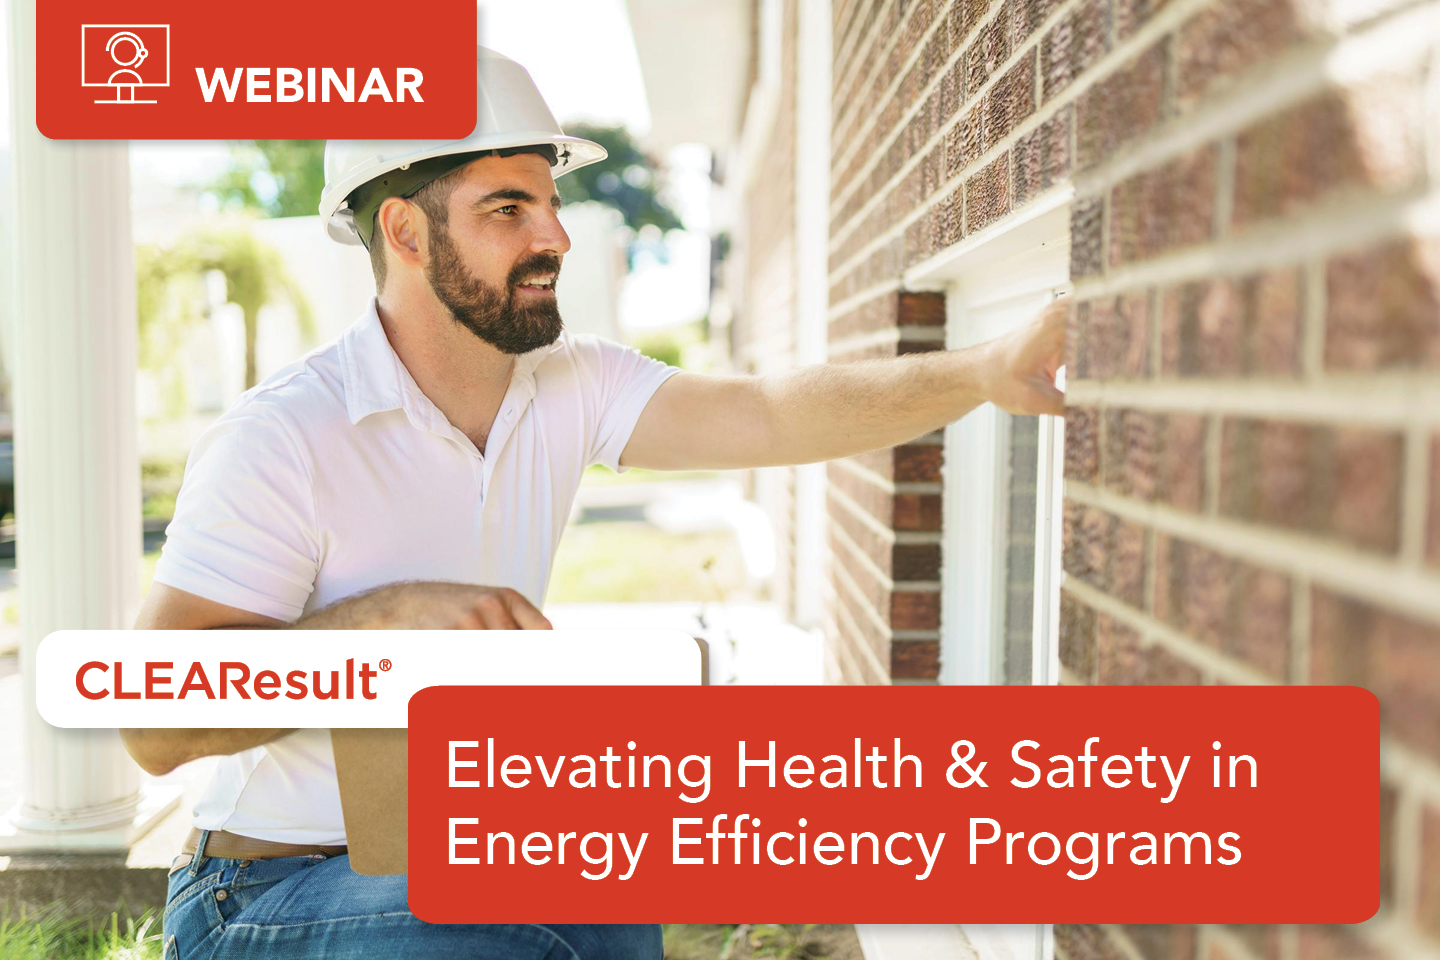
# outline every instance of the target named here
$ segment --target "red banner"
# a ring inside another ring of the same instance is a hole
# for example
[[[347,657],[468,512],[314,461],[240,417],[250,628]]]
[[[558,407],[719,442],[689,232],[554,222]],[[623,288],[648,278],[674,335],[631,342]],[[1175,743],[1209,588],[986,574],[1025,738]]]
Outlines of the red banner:
[[[462,139],[475,128],[477,10],[473,0],[433,0],[425,5],[422,24],[397,23],[397,6],[378,0],[353,0],[344,4],[258,2],[235,6],[158,0],[117,5],[106,0],[81,0],[37,5],[37,127],[53,139],[222,139],[245,138]],[[394,43],[395,29],[420,28],[416,42]]]
[[[1379,708],[1375,696],[1359,688],[703,687],[432,687],[410,699],[409,891],[411,911],[431,922],[719,922],[745,916],[841,923],[1222,922],[1350,923],[1371,917],[1379,899]]]

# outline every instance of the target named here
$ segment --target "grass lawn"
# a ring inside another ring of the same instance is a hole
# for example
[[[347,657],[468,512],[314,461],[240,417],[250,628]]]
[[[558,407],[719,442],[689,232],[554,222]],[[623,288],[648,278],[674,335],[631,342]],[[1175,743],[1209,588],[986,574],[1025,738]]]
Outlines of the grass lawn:
[[[776,924],[664,924],[665,960],[746,960],[768,958],[779,960],[862,960],[852,927],[842,925]],[[159,916],[152,914],[136,919],[111,914],[108,925],[93,929],[77,920],[64,921],[49,916],[11,917],[0,914],[0,958],[7,960],[162,960],[162,945]]]
[[[160,916],[150,913],[138,919],[111,914],[107,925],[95,929],[77,920],[62,920],[46,915],[18,916],[0,915],[0,956],[7,960],[161,960]]]
[[[671,535],[639,520],[574,524],[561,537],[546,603],[716,601],[726,600],[745,589],[746,576],[738,543],[729,531]]]

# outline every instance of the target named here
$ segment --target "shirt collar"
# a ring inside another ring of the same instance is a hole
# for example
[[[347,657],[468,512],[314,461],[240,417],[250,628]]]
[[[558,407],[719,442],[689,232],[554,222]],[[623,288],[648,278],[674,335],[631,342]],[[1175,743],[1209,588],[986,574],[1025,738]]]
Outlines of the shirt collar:
[[[379,318],[376,299],[372,297],[366,312],[341,338],[342,371],[347,412],[352,425],[372,414],[399,409],[404,410],[412,423],[423,429],[438,431],[448,423],[443,414],[422,392],[392,347]],[[566,335],[562,334],[555,342],[517,356],[507,397],[527,404],[536,394],[535,370],[548,355],[562,347]]]

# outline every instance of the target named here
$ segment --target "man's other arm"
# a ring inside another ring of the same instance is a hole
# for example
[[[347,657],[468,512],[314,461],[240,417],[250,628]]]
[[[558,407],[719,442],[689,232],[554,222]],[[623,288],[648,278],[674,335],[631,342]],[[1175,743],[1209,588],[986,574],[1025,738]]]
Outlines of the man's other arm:
[[[387,585],[335,604],[292,624],[212,601],[158,582],[153,586],[138,616],[135,629],[145,629],[550,629],[550,622],[521,595],[510,589],[437,582],[412,582]],[[120,732],[123,745],[144,771],[154,775],[165,775],[184,763],[207,756],[232,754],[271,742],[295,731],[291,729],[168,728],[123,728]]]
[[[890,359],[814,366],[769,376],[710,376],[681,372],[664,383],[646,406],[621,457],[622,465],[656,469],[726,469],[806,463],[839,458],[900,444],[938,429],[988,401],[1016,415],[1063,414],[1065,397],[1053,384],[1063,354],[1065,307],[1053,304],[1031,323],[998,339],[964,349],[932,352]]]

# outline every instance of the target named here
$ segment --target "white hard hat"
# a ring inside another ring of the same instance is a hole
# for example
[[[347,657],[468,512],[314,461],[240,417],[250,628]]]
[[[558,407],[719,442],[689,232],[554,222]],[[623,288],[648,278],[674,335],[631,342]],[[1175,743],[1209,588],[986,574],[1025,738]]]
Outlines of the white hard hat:
[[[393,171],[404,171],[420,161],[511,147],[552,145],[556,155],[551,172],[555,177],[606,158],[608,152],[596,142],[565,135],[524,66],[486,47],[477,47],[477,119],[474,131],[465,139],[449,141],[411,140],[327,141],[324,158],[325,182],[318,209],[330,237],[343,243],[362,244],[353,213],[347,201],[356,188]]]

